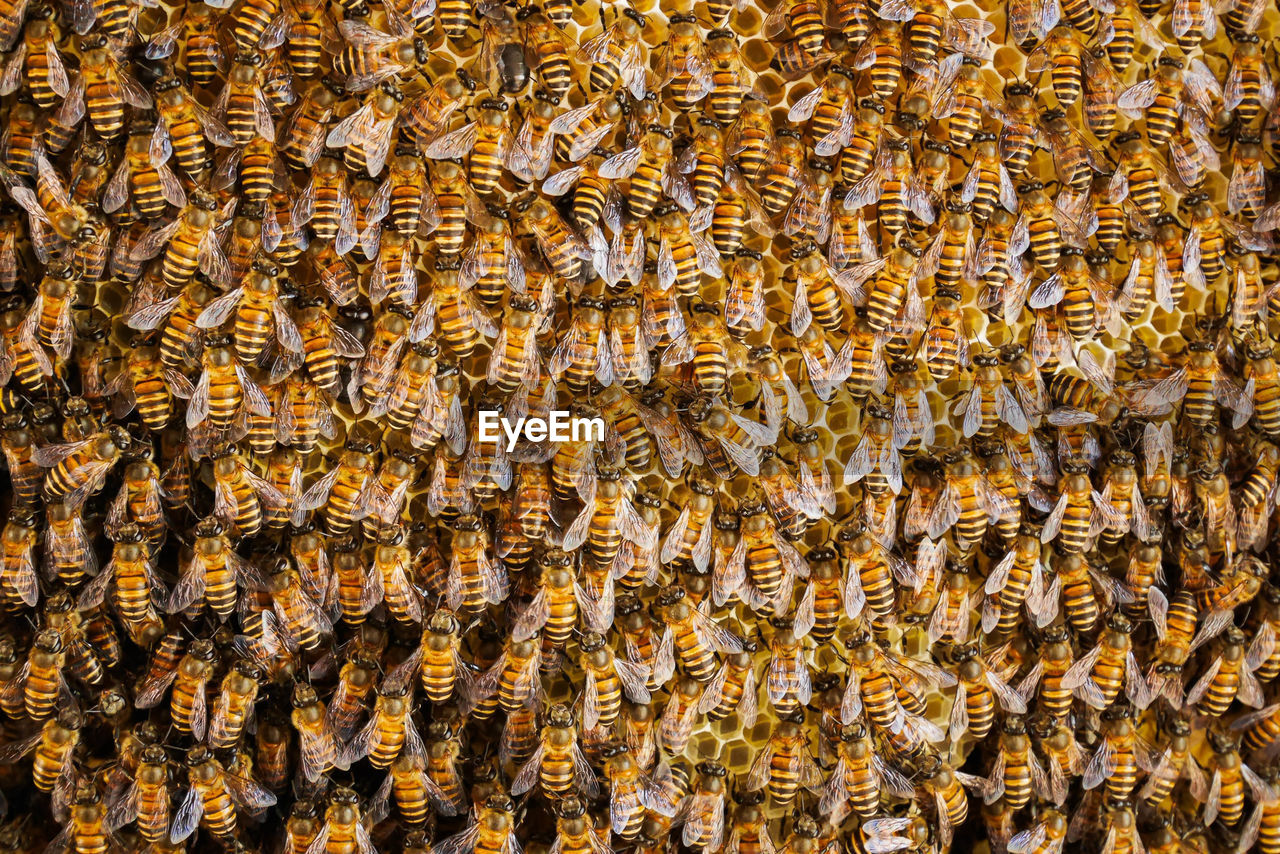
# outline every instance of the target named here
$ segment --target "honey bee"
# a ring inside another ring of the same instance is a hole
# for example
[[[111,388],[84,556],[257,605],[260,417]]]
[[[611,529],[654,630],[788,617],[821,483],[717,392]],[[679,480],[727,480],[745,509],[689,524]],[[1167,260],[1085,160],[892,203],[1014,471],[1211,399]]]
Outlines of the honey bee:
[[[376,90],[371,91],[360,108],[332,127],[325,138],[325,144],[331,148],[344,150],[348,164],[357,169],[362,169],[375,178],[380,174],[392,149],[392,144],[404,97],[400,89],[389,81],[383,81]]]
[[[1186,777],[1193,792],[1207,794],[1208,781],[1199,765],[1190,757],[1189,744],[1190,729],[1185,720],[1175,719],[1168,726],[1167,743],[1161,751],[1146,783],[1140,791],[1138,796],[1150,804],[1159,803],[1170,794],[1181,778]]]
[[[440,841],[432,850],[440,854],[458,854],[463,851],[471,850],[485,854],[517,854],[521,850],[515,835],[515,806],[509,797],[504,794],[490,795],[485,803],[477,807],[475,819],[469,827]],[[371,854],[373,847],[370,843],[362,854]]]
[[[669,30],[668,41],[658,55],[654,71],[656,90],[669,89],[676,110],[686,112],[694,108],[715,86],[712,66],[708,56],[702,32],[694,15],[688,14],[675,14],[669,20]]]
[[[952,740],[956,741],[967,732],[976,738],[983,738],[991,729],[994,722],[997,705],[1009,713],[1020,715],[1026,713],[1026,704],[1019,692],[1010,686],[993,667],[989,656],[981,658],[972,647],[963,647],[958,654],[960,662],[955,700],[952,707],[949,728]]]
[[[571,281],[577,278],[583,269],[583,261],[591,257],[590,250],[578,235],[567,226],[553,207],[543,200],[536,200],[531,198],[517,203],[516,209],[520,222],[532,232],[547,264],[556,275]]]
[[[984,58],[987,52],[986,39],[995,29],[994,25],[975,18],[957,18],[940,4],[899,2],[895,0],[887,5],[881,3],[880,14],[884,19],[909,23],[908,47],[906,61],[915,70],[926,73],[938,68],[937,56],[942,43],[968,57]]]
[[[562,705],[554,705],[547,712],[547,718],[538,747],[513,780],[511,790],[516,796],[530,789],[537,781],[548,796],[563,795],[576,788],[589,796],[599,791],[599,785],[578,741],[579,736],[570,710]]]
[[[865,726],[857,722],[841,728],[838,749],[839,757],[819,803],[819,809],[826,815],[840,815],[847,809],[868,820],[879,814],[882,792],[898,797],[912,797],[914,788],[906,777],[889,762],[877,754]]]
[[[203,739],[208,719],[206,689],[215,664],[216,650],[210,641],[201,639],[192,643],[173,669],[147,681],[141,688],[135,701],[139,708],[149,708],[159,703],[171,686],[170,710],[174,727],[199,739]]]
[[[346,788],[337,788],[330,797],[330,802],[326,809],[324,824],[311,846],[311,850],[333,854],[339,851],[352,851],[361,854],[373,854],[375,849],[365,822],[365,817],[361,815],[360,796],[353,790]]]
[[[656,125],[649,128],[638,144],[605,160],[597,169],[598,174],[607,180],[630,179],[624,195],[628,210],[634,217],[642,218],[650,216],[662,195],[667,195],[688,211],[696,207],[693,192],[679,171],[679,165],[672,149],[672,141],[668,130]]]
[[[932,202],[920,177],[914,171],[908,146],[905,140],[887,140],[878,157],[875,169],[853,186],[843,200],[846,209],[859,209],[878,202],[878,221],[883,232],[897,235],[907,227],[909,214],[926,225],[932,224],[936,217]]]
[[[207,174],[210,163],[205,145],[206,138],[216,146],[227,147],[235,145],[230,131],[200,103],[176,76],[165,76],[156,82],[156,109],[160,119],[153,141],[154,152],[159,154],[164,144],[161,140],[167,139],[179,166],[193,179]]]
[[[768,744],[753,764],[747,778],[746,789],[753,790],[764,789],[777,803],[791,803],[802,788],[818,793],[823,785],[822,775],[809,753],[808,735],[792,716],[779,722],[771,733]]]
[[[217,698],[209,715],[209,742],[216,749],[230,747],[238,741],[250,716],[251,710],[258,695],[262,673],[251,661],[239,660],[225,675]]]

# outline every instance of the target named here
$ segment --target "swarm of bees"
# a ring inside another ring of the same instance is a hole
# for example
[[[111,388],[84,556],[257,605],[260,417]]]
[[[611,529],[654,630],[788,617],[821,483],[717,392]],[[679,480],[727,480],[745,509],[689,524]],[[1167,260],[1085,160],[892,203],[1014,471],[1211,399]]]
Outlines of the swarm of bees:
[[[0,442],[8,475],[0,567],[0,852],[580,853],[875,854],[984,849],[996,854],[1280,852],[1280,551],[1280,374],[1277,370],[1280,119],[1273,76],[1280,11],[1267,0],[1013,0],[981,9],[931,0],[807,0],[525,5],[497,0],[0,0]],[[490,435],[480,424],[568,413],[605,428],[567,442]]]

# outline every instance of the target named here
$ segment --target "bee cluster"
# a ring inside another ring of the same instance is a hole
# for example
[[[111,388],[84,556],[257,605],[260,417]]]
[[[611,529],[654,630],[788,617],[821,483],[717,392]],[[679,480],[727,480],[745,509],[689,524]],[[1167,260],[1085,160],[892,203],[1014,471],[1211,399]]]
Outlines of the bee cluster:
[[[964,6],[933,0],[784,0],[768,10],[741,2],[506,5],[489,0],[222,0],[173,6],[138,0],[0,0],[0,441],[9,478],[0,562],[0,851],[484,852],[931,852],[976,845],[1003,852],[1280,852],[1280,577],[1271,580],[1280,505],[1280,383],[1274,352],[1280,122],[1272,77],[1280,12],[1267,0],[1034,0]],[[566,411],[605,422],[604,435],[560,443],[489,438],[479,424]]]

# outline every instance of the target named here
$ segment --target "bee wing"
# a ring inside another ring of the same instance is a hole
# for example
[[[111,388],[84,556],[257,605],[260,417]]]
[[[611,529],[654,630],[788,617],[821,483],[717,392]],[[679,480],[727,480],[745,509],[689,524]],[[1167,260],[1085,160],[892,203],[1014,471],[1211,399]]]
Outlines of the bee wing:
[[[1234,619],[1232,610],[1216,610],[1205,617],[1190,644],[1189,651],[1193,652],[1205,643],[1222,633],[1228,627],[1233,624]]]
[[[198,788],[191,786],[175,814],[170,830],[169,839],[171,843],[178,844],[190,836],[195,829],[204,813],[204,800]]]
[[[1136,83],[1122,91],[1117,98],[1116,105],[1131,118],[1139,118],[1144,110],[1153,104],[1158,93],[1156,79],[1150,78]]]
[[[747,447],[718,434],[715,439],[729,459],[734,464],[746,474],[756,478],[759,474],[760,454],[758,449]]]
[[[206,574],[203,562],[194,556],[188,562],[178,582],[174,587],[167,605],[168,613],[178,613],[184,611],[195,602],[203,597],[206,589]]]
[[[322,775],[333,767],[336,747],[334,735],[326,720],[322,718],[318,723],[315,731],[303,728],[299,728],[299,752],[301,768],[306,779],[312,782],[319,780]]]
[[[988,670],[985,677],[986,683],[1002,706],[1006,711],[1015,714],[1025,714],[1027,708],[1025,699],[1019,692],[1009,685],[993,671]]]
[[[237,287],[207,304],[203,311],[197,316],[196,323],[197,327],[203,329],[210,329],[218,327],[227,320],[238,307],[243,293],[243,287]]]
[[[643,149],[637,146],[610,157],[600,164],[596,172],[600,177],[613,180],[629,177],[639,164],[643,154]]]
[[[1205,803],[1204,820],[1207,826],[1216,820],[1221,804],[1222,773],[1220,768],[1215,770]],[[1187,761],[1195,761],[1190,759]]]
[[[1125,688],[1126,695],[1136,708],[1141,709],[1147,708],[1154,698],[1153,690],[1144,677],[1134,654],[1130,652],[1126,657]]]
[[[716,622],[701,609],[695,609],[691,614],[690,618],[694,629],[702,641],[722,653],[737,653],[742,651],[743,647],[742,640],[736,635]]]
[[[331,148],[340,148],[353,144],[358,145],[363,143],[363,137],[368,125],[374,114],[373,105],[369,103],[364,105],[332,127],[325,138],[325,144]]]
[[[1205,695],[1221,668],[1223,660],[1219,655],[1209,666],[1186,695],[1185,703],[1188,707],[1196,705]]]
[[[812,91],[795,102],[788,111],[787,118],[790,123],[797,124],[807,121],[812,115],[823,94],[823,86],[819,86]]]

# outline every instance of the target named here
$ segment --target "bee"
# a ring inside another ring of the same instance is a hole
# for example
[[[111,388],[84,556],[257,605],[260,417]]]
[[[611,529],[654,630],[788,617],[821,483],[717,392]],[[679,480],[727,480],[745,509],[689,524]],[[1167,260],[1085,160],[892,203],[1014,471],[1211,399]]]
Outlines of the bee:
[[[79,52],[81,59],[81,72],[85,82],[84,93],[86,112],[95,131],[104,139],[109,141],[117,138],[123,130],[125,105],[141,109],[149,109],[152,105],[151,97],[132,75],[120,65],[104,32],[80,36]]]
[[[242,659],[236,662],[223,678],[220,690],[209,715],[208,733],[210,746],[216,749],[224,749],[233,746],[239,741],[250,716],[259,691],[262,672],[256,665],[249,661]]]
[[[35,551],[38,539],[37,517],[34,511],[22,509],[14,512],[0,534],[0,549],[3,561],[0,565],[0,597],[13,604],[21,603],[33,607],[39,600],[39,581],[36,571]]]
[[[75,507],[101,488],[108,474],[119,461],[123,452],[128,449],[131,441],[127,433],[121,428],[114,426],[79,441],[63,444],[51,444],[37,449],[31,457],[35,463],[49,470],[45,476],[44,495],[47,501],[62,501]]]
[[[192,735],[199,740],[203,740],[208,720],[207,709],[207,684],[213,672],[217,655],[216,650],[209,640],[199,639],[192,643],[175,668],[144,684],[135,701],[139,708],[149,708],[159,703],[171,685],[170,712],[174,727],[181,732]]]
[[[1238,699],[1247,705],[1258,707],[1263,702],[1260,687],[1254,674],[1269,658],[1273,647],[1266,635],[1261,633],[1246,647],[1244,634],[1233,627],[1226,629],[1222,650],[1188,692],[1185,701],[1188,706],[1194,705],[1199,712],[1207,716],[1220,717],[1233,700]]]
[[[882,792],[898,797],[912,797],[914,789],[909,780],[896,768],[877,753],[866,727],[859,722],[841,728],[838,749],[839,758],[819,802],[819,809],[826,815],[839,815],[849,808],[861,818],[869,820],[879,815]]]
[[[82,121],[84,113],[83,78],[78,75],[74,78],[75,88],[70,95],[57,110],[48,132],[42,135],[38,120],[41,114],[28,93],[20,92],[10,115],[10,128],[0,144],[5,163],[17,173],[34,178],[37,174],[37,165],[43,142],[48,139],[50,152],[59,153],[69,145],[71,136]],[[64,128],[71,126],[69,131]]]
[[[1144,708],[1149,701],[1147,685],[1132,653],[1129,634],[1133,628],[1131,622],[1121,614],[1114,614],[1109,620],[1100,642],[1093,650],[1075,662],[1063,677],[1062,686],[1071,690],[1095,708],[1106,708],[1120,694],[1121,688],[1137,708]]]
[[[215,514],[224,526],[243,535],[251,535],[261,529],[267,515],[278,515],[289,502],[289,498],[249,468],[244,459],[234,451],[214,454],[213,475],[215,486]],[[244,572],[239,571],[240,578],[245,578]]]
[[[298,799],[294,803],[285,827],[285,851],[289,854],[305,854],[321,830],[320,814],[316,802],[306,799]]]
[[[646,59],[642,31],[647,24],[646,18],[633,9],[628,8],[615,18],[614,23],[581,46],[578,55],[591,64],[588,75],[589,90],[594,93],[611,93],[621,84],[637,99],[643,99],[646,91]]]
[[[907,228],[909,215],[927,225],[935,221],[935,212],[923,183],[914,170],[907,140],[886,140],[877,161],[876,168],[852,187],[844,199],[846,209],[859,209],[878,202],[878,222],[883,231],[896,236]]]
[[[102,210],[110,213],[123,207],[131,195],[139,213],[146,219],[154,219],[164,213],[166,205],[181,207],[187,206],[187,196],[168,162],[174,151],[168,137],[161,137],[159,143],[154,143],[155,132],[144,124],[131,132],[118,168],[108,184],[102,197]]]
[[[285,638],[291,638],[296,645],[304,649],[314,649],[319,645],[323,636],[329,634],[331,629],[330,621],[324,610],[306,593],[300,575],[285,562],[266,577],[266,592],[270,594],[276,628],[273,633],[280,636],[274,640],[266,639],[267,652],[274,653],[273,644],[284,646]]]
[[[1025,433],[1029,426],[1027,416],[1018,401],[1003,383],[1003,378],[998,369],[998,359],[994,356],[980,354],[974,357],[975,371],[973,385],[964,404],[965,418],[963,428],[966,437],[977,435],[982,439],[994,435],[998,422],[1002,421],[1017,433]],[[1033,372],[1036,381],[1040,380],[1039,374]]]
[[[234,553],[223,533],[223,524],[214,517],[197,523],[195,545],[192,555],[170,597],[168,610],[175,612],[184,611],[199,599],[205,599],[221,620],[225,620],[234,609],[238,583],[251,587],[261,583],[250,565]]]
[[[688,813],[682,836],[684,843],[691,846],[715,849],[719,847],[724,837],[725,812],[728,793],[725,782],[728,772],[721,764],[713,762],[702,762],[697,766],[698,776],[687,805]]]
[[[342,86],[326,78],[311,83],[299,99],[297,105],[284,119],[277,133],[277,148],[281,158],[290,168],[301,170],[313,167],[323,151],[329,123],[339,99],[346,92]]]
[[[407,757],[413,762],[425,757],[425,746],[410,715],[412,705],[411,686],[408,681],[412,673],[391,674],[378,689],[375,704],[368,723],[342,751],[340,763],[345,766],[367,757],[372,767],[379,769],[389,768],[399,757]]]
[[[311,180],[291,208],[291,220],[294,227],[299,228],[309,223],[318,240],[331,242],[338,256],[346,255],[356,244],[358,237],[356,225],[356,210],[347,186],[346,173],[335,157],[326,156],[317,159],[310,172]],[[267,241],[264,235],[264,247],[271,251],[275,241]]]
[[[184,86],[176,76],[169,75],[162,78],[155,83],[156,96],[155,105],[160,121],[153,139],[153,148],[159,153],[166,139],[181,169],[190,177],[197,179],[205,175],[210,164],[205,143],[206,138],[216,146],[227,147],[234,145],[232,135],[223,123],[208,112]]]
[[[272,327],[281,349],[297,354],[303,354],[303,341],[296,324],[284,307],[277,285],[278,269],[270,263],[259,261],[241,285],[209,303],[197,318],[196,326],[203,329],[216,329],[235,314],[234,340],[237,357],[244,363],[252,363],[259,357],[270,341]]]
[[[526,51],[531,70],[545,89],[558,99],[565,96],[573,82],[571,57],[579,53],[581,49],[569,34],[555,26],[537,6],[531,6],[521,9],[516,16],[517,23],[522,26]]]
[[[887,489],[897,494],[902,489],[902,473],[901,460],[894,437],[894,428],[890,419],[894,416],[888,409],[877,404],[869,404],[866,411],[868,418],[862,435],[845,467],[845,477],[852,483],[866,478],[866,488],[873,493],[880,493]]]
[[[655,67],[655,78],[658,90],[669,89],[672,103],[679,112],[689,112],[715,87],[712,64],[709,59],[703,35],[696,17],[691,14],[676,14],[669,17],[668,41],[660,51]]]
[[[826,331],[832,333],[839,331],[845,324],[845,308],[841,296],[851,297],[851,289],[842,288],[843,279],[835,276],[813,244],[806,243],[793,247],[791,255],[792,264],[787,273],[787,279],[795,279],[790,326],[794,332],[803,333],[812,321],[816,321]]]
[[[533,234],[547,264],[555,275],[570,281],[577,279],[583,268],[583,260],[591,257],[589,249],[579,236],[568,227],[554,208],[544,200],[530,197],[517,202],[515,207],[519,222]]]
[[[970,362],[969,340],[960,305],[960,291],[940,287],[935,291],[933,309],[921,343],[927,368],[935,381],[942,381],[951,376],[958,367],[967,367]]]
[[[1033,794],[1047,791],[1047,781],[1046,772],[1034,752],[1022,717],[1014,715],[1007,718],[1002,728],[999,748],[991,775],[987,778],[977,778],[974,784],[988,804],[1000,798],[1012,808],[1017,809],[1027,805]]]
[[[1135,119],[1146,110],[1146,130],[1149,142],[1158,148],[1169,142],[1178,126],[1179,118],[1204,122],[1212,113],[1210,97],[1221,97],[1221,87],[1200,60],[1193,60],[1189,68],[1185,68],[1182,60],[1161,56],[1156,75],[1146,81],[1129,87],[1119,95],[1118,106]]]
[[[6,744],[3,749],[3,755],[6,761],[15,762],[34,750],[32,774],[36,787],[40,790],[52,794],[61,802],[68,793],[73,780],[73,754],[80,741],[83,720],[79,712],[69,709],[61,709],[57,715],[46,720],[39,730],[29,737]]]
[[[505,569],[491,555],[491,545],[478,518],[470,516],[462,516],[454,524],[453,558],[449,573],[447,600],[451,609],[465,608],[470,611],[482,610],[485,602],[498,604],[506,599],[509,585]]]
[[[359,795],[349,788],[336,788],[330,797],[330,802],[326,809],[324,824],[310,849],[327,854],[336,854],[340,851],[352,851],[361,854],[372,854],[375,850],[361,812]]]
[[[268,103],[263,90],[263,55],[255,49],[244,49],[236,55],[227,79],[227,85],[215,111],[223,120],[236,146],[245,146],[256,136],[273,143],[275,139],[275,126],[269,112]]]
[[[464,798],[461,777],[457,767],[462,748],[458,740],[444,722],[433,722],[428,728],[428,737],[432,740],[428,746],[426,768],[428,779],[437,786],[443,795],[443,800],[449,804],[449,809],[460,813]]]
[[[601,725],[609,726],[616,722],[621,708],[620,696],[624,694],[633,703],[647,703],[651,697],[646,685],[649,677],[649,667],[617,657],[603,641],[603,637],[593,632],[583,636],[581,664],[585,679],[583,710],[583,724],[589,730]]]
[[[1139,405],[1157,405],[1174,400],[1184,400],[1182,413],[1190,423],[1201,426],[1216,418],[1216,404],[1220,403],[1232,411],[1233,426],[1243,424],[1252,413],[1252,401],[1227,374],[1220,364],[1211,341],[1191,341],[1187,365],[1150,387],[1139,392],[1135,402]]]
[[[347,165],[354,169],[367,171],[369,175],[376,178],[384,167],[388,154],[392,152],[392,144],[404,97],[399,87],[389,81],[385,81],[366,96],[364,103],[360,108],[333,126],[325,137],[324,144],[333,150],[344,149]]]
[[[630,179],[624,195],[629,213],[636,218],[648,217],[664,194],[670,197],[687,210],[693,210],[696,197],[679,171],[679,164],[674,155],[670,131],[657,125],[649,127],[638,145],[612,156],[600,164],[596,172],[607,180]]]
[[[59,694],[67,687],[63,671],[66,661],[66,651],[62,639],[62,633],[56,629],[43,629],[36,635],[28,652],[25,668],[26,676],[22,689],[23,707],[28,718],[38,722],[52,717]]]
[[[766,747],[752,765],[746,781],[746,788],[750,791],[763,789],[779,804],[791,803],[802,787],[816,793],[821,790],[823,779],[809,752],[808,736],[804,729],[796,722],[793,715],[776,724]]]
[[[434,159],[452,159],[471,154],[469,168],[470,187],[478,194],[485,195],[495,190],[504,168],[514,172],[510,167],[513,139],[506,113],[507,105],[503,101],[487,99],[479,104],[480,111],[477,120],[447,134],[432,142],[425,152],[427,157]]]
[[[702,606],[695,606],[680,589],[667,589],[659,596],[658,603],[666,627],[654,651],[653,675],[659,684],[666,681],[678,660],[688,674],[701,683],[713,678],[717,670],[716,652],[731,654],[742,652],[742,640],[712,620]]]
[[[1199,765],[1190,755],[1190,728],[1185,720],[1175,718],[1170,723],[1166,735],[1167,743],[1159,753],[1147,781],[1138,796],[1151,805],[1158,804],[1168,797],[1181,778],[1186,777],[1193,791],[1207,794],[1208,781]]]
[[[563,796],[576,788],[589,796],[599,791],[599,786],[578,741],[578,733],[570,709],[558,703],[549,709],[538,747],[516,775],[511,788],[512,794],[519,795],[530,789],[537,781],[548,797]]]
[[[174,24],[153,34],[146,44],[145,55],[148,59],[155,60],[172,57],[177,50],[180,42],[184,45],[189,75],[196,85],[207,86],[227,67],[225,54],[218,38],[213,36],[216,12],[213,4],[200,3],[189,6]],[[241,48],[250,49],[256,45],[272,16],[258,16],[264,30]]]
[[[515,806],[506,794],[493,794],[483,804],[477,806],[474,822],[467,828],[441,841],[437,850],[450,852],[465,850],[472,850],[481,854],[516,854],[520,849],[515,836],[516,828]],[[361,854],[371,854],[373,848],[371,844]]]
[[[676,338],[662,355],[662,363],[665,367],[691,363],[690,373],[693,384],[700,393],[716,396],[723,394],[729,379],[731,364],[737,361],[737,354],[716,306],[698,300],[691,305],[691,326]]]
[[[347,533],[356,520],[357,507],[366,499],[374,481],[375,471],[374,446],[365,440],[353,437],[348,440],[338,463],[331,472],[315,482],[299,500],[294,517],[294,524],[301,524],[308,511],[323,507],[324,523],[329,533],[340,536]]]
[[[385,22],[391,33],[376,29],[357,17],[341,21],[338,27],[346,43],[334,59],[335,71],[346,77],[344,88],[352,92],[366,91],[386,80],[402,78],[416,66],[425,64],[427,57],[425,44],[414,32],[411,21],[398,8],[387,12]]]
[[[52,572],[65,583],[73,583],[86,577],[97,575],[97,560],[81,514],[71,505],[64,503],[49,505],[46,518],[48,526],[45,542],[45,572]],[[11,587],[19,599],[33,595],[25,565],[32,558],[26,554],[27,540],[21,533],[23,522],[20,512],[11,520],[12,530],[6,525],[6,533],[0,536],[5,545],[6,558],[5,587]]]
[[[571,216],[573,223],[580,229],[588,231],[600,221],[607,205],[613,204],[616,193],[612,183],[599,175],[598,168],[604,159],[602,150],[596,149],[584,162],[569,167],[551,175],[544,181],[542,189],[544,194],[555,197],[561,196],[573,189]]]
[[[605,832],[596,829],[587,814],[585,807],[578,795],[571,795],[556,804],[557,828],[556,845],[559,850],[572,854],[589,854],[607,849],[607,844],[604,839]]]
[[[1114,173],[1110,187],[1112,194],[1126,193],[1129,199],[1149,218],[1154,218],[1163,212],[1164,206],[1161,190],[1168,187],[1177,188],[1182,187],[1179,178],[1170,172],[1152,153],[1135,133],[1117,135],[1116,142],[1119,149],[1119,166]]]
[[[402,817],[408,825],[420,825],[424,823],[431,808],[445,815],[456,815],[456,809],[426,773],[423,758],[404,754],[392,764],[390,773],[380,793],[389,788],[394,795]]]
[[[477,680],[474,693],[467,701],[467,705],[477,705],[497,693],[498,705],[508,713],[525,705],[538,696],[541,686],[538,670],[542,655],[539,639],[535,638],[523,641],[509,640],[502,654]]]
[[[1078,341],[1088,339],[1098,331],[1114,323],[1117,309],[1117,297],[1107,284],[1093,273],[1080,251],[1074,247],[1064,247],[1061,252],[1062,263],[1058,270],[1033,291],[1026,302],[1032,309],[1042,309],[1062,302],[1065,328]]]
[[[819,156],[829,156],[854,143],[867,160],[876,153],[878,118],[882,115],[874,110],[867,116],[854,113],[853,72],[841,65],[833,65],[826,74],[821,85],[797,101],[788,111],[788,121],[797,124],[808,121],[814,153]],[[866,127],[858,127],[860,119]],[[847,177],[842,166],[842,177]]]
[[[892,0],[887,4],[881,3],[879,15],[886,20],[908,23],[906,62],[914,70],[923,74],[934,72],[938,67],[937,55],[943,42],[963,55],[981,58],[986,55],[986,39],[995,30],[994,25],[975,18],[956,18],[942,3],[908,2],[904,0]]]
[[[1259,800],[1264,799],[1269,790],[1265,781],[1246,764],[1241,761],[1238,751],[1238,744],[1230,737],[1215,732],[1208,735],[1208,741],[1212,751],[1211,763],[1213,770],[1205,811],[1206,820],[1219,818],[1227,825],[1236,825],[1244,816],[1245,799],[1250,795]]]
[[[771,441],[773,431],[767,426],[733,413],[721,404],[711,402],[705,397],[695,400],[688,413],[690,427],[707,463],[719,477],[729,477],[735,468],[753,477],[758,476],[763,447]]]
[[[991,661],[978,655],[973,647],[962,647],[957,654],[960,665],[957,674],[957,688],[949,723],[953,742],[967,733],[978,739],[984,738],[994,724],[997,706],[1014,715],[1026,714],[1026,704],[1019,692],[1010,686],[993,667]]]

